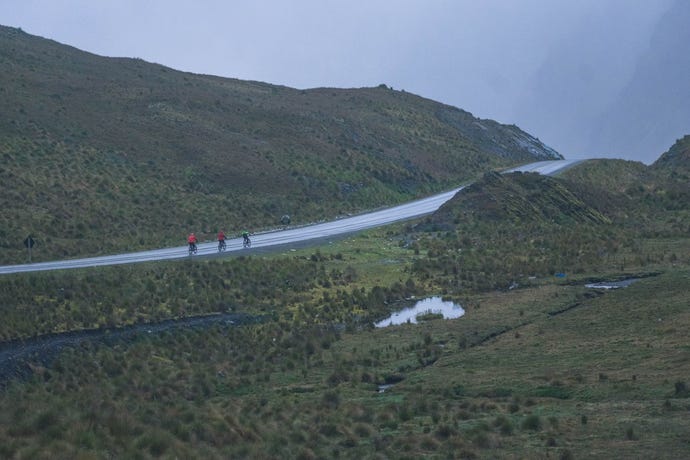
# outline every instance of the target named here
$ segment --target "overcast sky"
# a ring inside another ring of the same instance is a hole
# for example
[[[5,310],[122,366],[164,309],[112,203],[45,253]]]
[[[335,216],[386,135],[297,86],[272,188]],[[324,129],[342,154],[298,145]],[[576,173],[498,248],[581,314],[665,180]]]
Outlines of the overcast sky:
[[[592,123],[609,109],[632,77],[640,59],[649,49],[650,39],[659,22],[676,0],[219,0],[0,0],[0,23],[101,55],[135,57],[185,71],[268,82],[298,88],[375,86],[382,83],[470,111],[473,115],[519,126],[570,158],[612,156],[649,162],[672,145],[664,139],[655,152],[601,152],[586,139]]]

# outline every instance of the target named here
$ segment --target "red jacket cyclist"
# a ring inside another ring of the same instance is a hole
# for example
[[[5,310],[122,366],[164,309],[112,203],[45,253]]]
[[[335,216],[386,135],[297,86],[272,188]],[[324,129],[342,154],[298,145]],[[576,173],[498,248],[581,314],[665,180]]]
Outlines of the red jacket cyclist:
[[[188,236],[187,242],[188,240],[189,248],[190,252],[196,252],[197,248],[196,246],[197,242],[197,238],[193,232]]]

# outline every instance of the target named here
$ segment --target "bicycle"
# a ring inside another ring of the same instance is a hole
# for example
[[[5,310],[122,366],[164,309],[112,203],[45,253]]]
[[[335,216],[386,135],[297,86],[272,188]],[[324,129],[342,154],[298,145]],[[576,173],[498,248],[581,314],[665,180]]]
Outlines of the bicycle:
[[[188,251],[189,255],[190,256],[194,254],[197,254],[197,245],[194,243],[189,243],[189,247]]]
[[[218,243],[218,251],[219,253],[226,250],[226,244],[225,240],[219,240]]]
[[[243,248],[250,248],[251,246],[251,241],[248,235],[243,235]]]

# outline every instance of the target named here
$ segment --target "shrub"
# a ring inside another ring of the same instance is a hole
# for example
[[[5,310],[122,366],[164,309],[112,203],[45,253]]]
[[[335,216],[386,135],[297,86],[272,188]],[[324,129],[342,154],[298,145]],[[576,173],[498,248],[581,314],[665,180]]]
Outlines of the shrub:
[[[360,423],[360,424],[355,425],[354,430],[355,434],[361,438],[366,438],[370,437],[373,431],[369,425]]]
[[[522,428],[528,430],[537,431],[541,429],[541,420],[539,416],[534,414],[531,414],[524,419],[522,423]]]
[[[560,460],[573,460],[574,458],[574,456],[570,450],[563,450],[560,456]]]
[[[490,447],[490,439],[487,433],[485,432],[477,432],[473,437],[472,441],[474,445],[475,445],[480,448],[484,448],[485,449]]]
[[[319,427],[319,432],[323,435],[329,437],[337,436],[338,432],[336,425],[331,423],[325,423]]]
[[[569,390],[565,387],[552,385],[553,386],[542,386],[537,388],[535,392],[535,396],[542,397],[546,397],[560,399],[569,399],[571,395]]]
[[[497,427],[502,435],[511,435],[513,432],[513,425],[509,418],[503,415],[496,417],[493,423],[494,426]]]
[[[58,415],[56,411],[52,409],[48,409],[47,411],[40,414],[35,418],[33,423],[33,427],[37,432],[41,432],[48,429],[53,425],[58,422]]]
[[[445,424],[443,424],[439,426],[438,427],[434,434],[435,434],[436,438],[440,439],[441,440],[445,440],[447,439],[455,433],[455,430],[451,427]]]
[[[336,408],[339,406],[340,402],[340,397],[338,393],[334,391],[328,391],[324,393],[322,401],[323,401],[324,405],[325,405],[331,408]]]

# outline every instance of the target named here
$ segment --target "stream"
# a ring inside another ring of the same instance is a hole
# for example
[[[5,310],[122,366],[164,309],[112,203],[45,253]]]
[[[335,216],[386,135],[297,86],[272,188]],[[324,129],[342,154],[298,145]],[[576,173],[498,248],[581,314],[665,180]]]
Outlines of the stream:
[[[229,313],[214,314],[167,320],[155,323],[146,323],[114,328],[93,329],[49,334],[23,339],[16,339],[0,343],[0,388],[6,386],[8,381],[15,378],[25,378],[31,375],[32,371],[29,363],[42,366],[49,366],[63,349],[69,347],[77,347],[84,343],[101,343],[109,345],[117,342],[132,340],[144,334],[159,334],[170,330],[184,328],[204,328],[216,324],[228,326],[237,326],[261,322],[263,318],[243,314]]]

